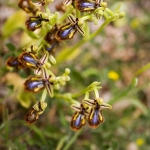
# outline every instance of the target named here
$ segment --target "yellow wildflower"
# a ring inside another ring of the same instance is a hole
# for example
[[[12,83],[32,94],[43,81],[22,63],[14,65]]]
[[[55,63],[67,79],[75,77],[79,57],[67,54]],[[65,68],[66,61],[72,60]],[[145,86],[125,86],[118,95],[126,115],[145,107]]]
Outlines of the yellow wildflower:
[[[116,72],[112,70],[108,72],[108,78],[116,81],[117,80],[119,79],[119,74]]]
[[[135,29],[139,27],[139,19],[136,18],[132,20],[131,23],[130,23],[132,28]]]
[[[145,142],[143,138],[139,138],[136,140],[136,143],[138,146],[142,146],[144,143]]]

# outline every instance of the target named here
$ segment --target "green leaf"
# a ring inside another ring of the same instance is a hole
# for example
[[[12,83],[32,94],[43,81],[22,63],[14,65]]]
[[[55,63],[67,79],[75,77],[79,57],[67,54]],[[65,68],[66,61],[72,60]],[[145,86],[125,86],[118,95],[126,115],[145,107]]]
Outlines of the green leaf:
[[[114,10],[114,14],[119,12],[121,7],[121,4],[118,4]]]
[[[25,28],[23,29],[28,35],[28,36],[34,39],[39,39],[41,37],[33,32],[29,31]]]
[[[132,86],[137,86],[138,82],[138,78],[134,78],[132,82]]]
[[[42,142],[46,144],[46,140],[42,130],[41,130],[37,127],[33,125],[31,128],[32,128],[32,129],[35,133],[41,140]]]
[[[56,59],[57,63],[57,65],[64,61],[68,60],[72,60],[78,56],[81,52],[81,50],[79,48],[72,51],[68,48],[67,48],[63,50],[59,53],[59,54]]]
[[[137,84],[137,80],[138,82],[137,78],[134,78],[132,81],[131,85],[127,87],[127,88],[122,91],[119,91],[121,92],[117,94],[119,95],[115,95],[115,97],[110,100],[109,103],[109,104],[113,104],[117,102],[122,98],[128,96],[132,89],[133,90]]]
[[[26,17],[26,13],[21,10],[18,11],[8,18],[8,19],[4,24],[2,28],[2,34],[4,38],[7,38],[9,36],[19,28],[23,28],[22,27],[25,23]]]
[[[26,93],[23,91],[19,92],[18,93],[17,98],[21,105],[26,108],[29,108],[31,104],[33,97],[32,93],[27,93],[26,91]]]
[[[57,146],[56,150],[61,150],[63,146],[68,139],[68,138],[67,134],[66,136],[63,136],[60,140]]]
[[[93,67],[89,68],[83,71],[82,72],[81,74],[85,77],[92,76],[90,75],[94,75],[98,76],[100,72],[98,72],[100,71],[95,68],[91,68]]]
[[[63,149],[64,150],[68,150],[70,147],[76,140],[81,133],[83,131],[81,130],[77,132],[70,138],[69,139],[67,143]]]
[[[11,43],[7,43],[6,46],[10,51],[15,51],[16,49],[16,47]]]
[[[138,70],[137,70],[135,74],[136,76],[139,75],[145,71],[149,69],[150,69],[150,63],[147,64]]]
[[[149,113],[148,109],[139,99],[133,98],[128,98],[129,102],[134,105],[138,107],[142,110],[145,115],[148,115]]]

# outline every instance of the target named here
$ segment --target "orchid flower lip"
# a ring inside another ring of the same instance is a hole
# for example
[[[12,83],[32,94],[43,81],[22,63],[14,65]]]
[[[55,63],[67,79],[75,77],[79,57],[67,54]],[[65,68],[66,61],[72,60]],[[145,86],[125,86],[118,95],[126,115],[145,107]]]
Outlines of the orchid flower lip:
[[[41,22],[43,21],[47,22],[50,20],[42,18],[42,15],[40,15],[36,17],[31,17],[27,20],[25,24],[26,24],[27,29],[30,31],[34,31],[42,26]]]
[[[18,61],[18,57],[9,57],[6,62],[7,66],[12,67],[20,68],[23,67],[21,63]]]
[[[95,9],[100,7],[100,1],[98,0],[94,1],[90,1],[78,0],[76,3],[76,7],[79,11],[84,12],[90,12],[95,10]]]
[[[75,112],[75,113],[72,117],[72,119],[70,125],[71,129],[75,131],[77,131],[82,128],[83,125],[84,127],[86,120],[85,115],[79,112]]]
[[[20,0],[18,4],[18,6],[26,12],[28,13],[32,13],[34,16],[38,10],[38,9],[35,8],[37,7],[33,7],[35,6],[31,4],[29,0]]]
[[[37,120],[38,120],[39,116],[39,114],[32,108],[26,115],[25,117],[25,121],[29,124],[31,124]]]
[[[102,110],[99,110],[99,107],[94,107],[96,108],[92,108],[90,113],[88,117],[88,123],[90,127],[95,129],[96,128],[100,125],[99,124],[104,122],[104,117],[102,115]]]

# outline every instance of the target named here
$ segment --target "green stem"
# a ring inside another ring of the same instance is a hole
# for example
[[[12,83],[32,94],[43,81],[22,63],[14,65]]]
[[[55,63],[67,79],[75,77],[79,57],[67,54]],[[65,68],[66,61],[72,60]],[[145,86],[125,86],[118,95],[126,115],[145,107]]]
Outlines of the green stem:
[[[93,83],[91,84],[86,88],[79,92],[75,94],[72,94],[72,98],[76,98],[86,93],[91,91],[95,88],[97,87],[94,87],[93,89]]]
[[[135,76],[138,76],[139,75],[150,68],[150,63],[147,64],[138,70],[136,71]]]
[[[93,88],[95,96],[95,98],[99,98],[99,93],[97,89],[98,88]]]
[[[58,94],[56,92],[54,96],[57,98],[62,99],[71,103],[71,104],[74,103],[75,104],[79,103],[79,102],[73,99],[70,93],[62,94]]]
[[[71,12],[75,9],[73,7],[71,8],[67,11],[66,11],[62,17],[58,20],[58,23],[61,23],[67,18],[68,14],[73,13]]]
[[[90,36],[90,31],[89,26],[87,22],[85,22],[85,34],[86,32],[85,38],[87,38],[87,40]]]
[[[49,75],[51,75],[55,77],[54,73],[52,71],[48,70]]]
[[[38,47],[40,46],[43,41],[44,37],[43,35],[36,43],[35,45]]]
[[[105,10],[112,18],[114,15],[114,14],[110,9],[106,8]]]
[[[76,10],[76,17],[79,18],[80,18],[80,12],[77,8]]]
[[[84,99],[89,99],[89,92],[86,92],[85,95]]]
[[[85,88],[85,89],[79,92],[80,93],[72,94],[72,98],[76,98],[84,94],[88,91],[88,88]]]
[[[44,102],[46,98],[47,94],[47,90],[45,88],[44,90],[41,97],[40,102]]]
[[[66,145],[63,150],[68,150],[73,143],[74,143],[77,138],[81,133],[82,130],[81,130],[77,132],[76,132],[73,137],[69,139]]]
[[[46,5],[44,6],[45,12],[49,15],[50,15],[50,11],[48,5]]]
[[[41,43],[38,47],[37,52],[38,52],[42,49],[43,45],[43,43]]]
[[[82,21],[87,21],[85,20],[91,19],[91,15],[86,15],[81,18],[80,19],[84,20]]]
[[[68,138],[68,136],[64,136],[59,142],[57,146],[56,150],[61,150],[64,144]]]

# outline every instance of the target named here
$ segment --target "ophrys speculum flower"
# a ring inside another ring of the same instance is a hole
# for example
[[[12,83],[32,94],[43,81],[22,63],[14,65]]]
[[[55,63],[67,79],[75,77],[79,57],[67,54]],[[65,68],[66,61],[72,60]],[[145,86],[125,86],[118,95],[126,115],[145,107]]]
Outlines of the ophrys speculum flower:
[[[51,76],[47,74],[47,73],[43,68],[42,73],[43,71],[43,76],[33,76],[31,77],[24,83],[25,87],[26,90],[32,92],[38,92],[43,89],[46,88],[47,90],[47,91],[52,98],[53,94],[53,83],[49,81]]]
[[[76,111],[72,117],[71,124],[70,122],[71,129],[75,130],[76,131],[82,128],[82,126],[84,126],[86,122],[86,115],[88,115],[89,114],[87,110],[88,110],[88,107],[86,107],[82,104],[76,105],[77,104],[73,104],[72,106],[71,104],[72,109],[76,110]]]
[[[31,110],[27,113],[25,117],[25,121],[29,124],[31,124],[35,122],[35,121],[39,119],[39,115],[41,115],[44,111],[47,106],[47,103],[43,102],[37,102],[37,103],[33,105]]]
[[[68,15],[68,19],[70,23],[67,24],[59,28],[57,32],[56,33],[55,38],[59,41],[68,40],[72,38],[73,38],[74,34],[78,31],[80,34],[84,36],[84,31],[78,23],[79,19],[74,17],[73,15]]]
[[[48,58],[49,55],[46,53],[40,58],[42,59],[37,58],[37,57],[34,52],[24,52],[20,55],[19,55],[18,59],[20,63],[21,65],[22,63],[22,66],[31,68],[35,69],[34,72],[36,74],[42,73],[40,72],[41,70],[43,65],[47,62]]]
[[[40,15],[36,17],[31,17],[27,20],[25,24],[26,24],[27,29],[30,31],[34,31],[42,26],[42,21],[48,22],[50,20],[46,19],[45,19],[41,16],[43,15]]]
[[[93,11],[97,8],[101,6],[100,5],[101,0],[92,1],[84,0],[79,0],[77,1],[76,2],[76,6],[79,11],[84,12],[88,12]]]
[[[104,103],[103,104],[103,100],[99,98],[94,98],[96,99],[87,99],[86,101],[86,98],[83,102],[88,105],[92,107],[91,108],[88,118],[88,121],[89,125],[93,128],[97,128],[99,124],[104,122],[104,117],[102,115],[102,110],[108,108],[106,109],[111,109],[112,107],[111,105]]]

